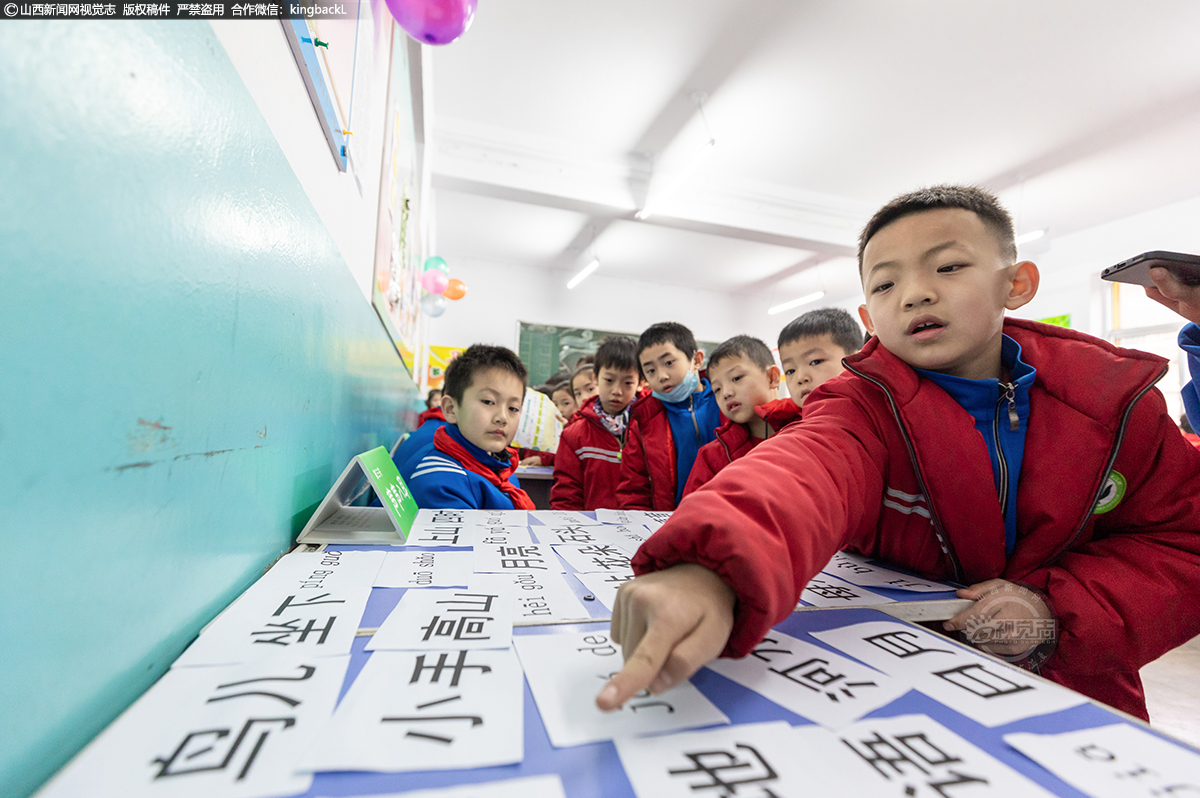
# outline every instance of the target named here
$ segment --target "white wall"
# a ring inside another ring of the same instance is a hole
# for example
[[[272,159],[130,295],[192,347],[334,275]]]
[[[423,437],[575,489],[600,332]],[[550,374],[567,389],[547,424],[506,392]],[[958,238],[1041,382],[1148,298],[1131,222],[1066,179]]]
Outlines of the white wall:
[[[387,87],[391,18],[382,2],[364,3],[358,29],[359,61],[354,83],[352,130],[348,150],[352,162],[346,172],[339,171],[279,21],[229,20],[210,22],[214,31],[243,80],[367,300],[371,297]],[[343,45],[333,40],[331,47]]]

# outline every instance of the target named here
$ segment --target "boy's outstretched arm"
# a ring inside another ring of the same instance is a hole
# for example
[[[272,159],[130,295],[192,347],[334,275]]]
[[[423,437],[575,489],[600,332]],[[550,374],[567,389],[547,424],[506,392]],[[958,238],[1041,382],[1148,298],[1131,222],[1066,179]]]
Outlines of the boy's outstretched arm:
[[[665,570],[639,577],[622,585],[615,601],[611,626],[611,638],[622,645],[625,662],[623,669],[609,680],[596,699],[598,707],[606,711],[615,710],[642,689],[658,694],[688,678],[725,648],[733,625],[735,593],[714,571],[695,564],[681,564]]]

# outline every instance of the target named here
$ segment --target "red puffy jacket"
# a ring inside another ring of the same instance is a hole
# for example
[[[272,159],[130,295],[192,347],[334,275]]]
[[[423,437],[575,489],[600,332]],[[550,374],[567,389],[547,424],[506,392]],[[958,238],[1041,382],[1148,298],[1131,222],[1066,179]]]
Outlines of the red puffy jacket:
[[[424,411],[419,415],[417,424],[414,429],[419,427],[429,420],[434,420],[444,422],[446,421],[444,414],[440,406],[435,406]]]
[[[684,501],[670,520],[643,545],[632,563],[639,574],[690,560],[716,571],[738,593],[737,618],[725,654],[743,656],[791,611],[801,589],[838,549],[846,548],[901,564],[930,577],[970,584],[997,577],[1025,584],[1045,594],[1059,621],[1058,647],[1040,669],[1044,676],[1132,714],[1147,718],[1138,668],[1200,633],[1200,452],[1183,440],[1154,384],[1166,373],[1166,360],[1146,353],[1123,349],[1077,332],[1027,321],[1006,320],[1004,330],[1022,346],[1022,358],[1036,368],[1017,502],[1018,537],[1012,555],[1005,559],[1004,526],[987,449],[970,415],[946,393],[873,341],[847,360],[848,372],[820,386],[806,401],[803,418],[729,466]]]
[[[717,439],[706,444],[700,448],[682,495],[686,497],[711,479],[723,468],[746,454],[765,439],[752,437],[747,426],[725,418],[723,424],[716,431]],[[801,417],[801,409],[789,398],[775,400],[755,407],[755,413],[768,422],[773,431],[777,432]]]
[[[596,410],[600,398],[596,397],[584,404],[573,416],[561,436],[554,465],[554,481],[550,495],[551,508],[566,510],[593,510],[599,508],[615,509],[619,507],[617,500],[617,487],[620,475],[624,439],[619,439],[605,427]]]
[[[667,414],[660,400],[649,395],[635,407],[631,417],[621,467],[621,472],[617,493],[618,506],[622,509],[674,510],[677,482],[677,466],[674,440]]]

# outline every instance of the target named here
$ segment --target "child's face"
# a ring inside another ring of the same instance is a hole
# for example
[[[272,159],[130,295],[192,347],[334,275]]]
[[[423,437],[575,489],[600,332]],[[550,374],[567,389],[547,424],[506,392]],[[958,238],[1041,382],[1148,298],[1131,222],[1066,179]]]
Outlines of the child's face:
[[[572,380],[572,385],[577,406],[581,406],[589,399],[597,395],[598,385],[593,371],[586,371],[575,376]]]
[[[665,342],[642,349],[638,356],[644,377],[651,390],[666,393],[681,383],[688,373],[698,366],[703,361],[704,353],[699,350],[690,358],[673,343]]]
[[[571,389],[567,386],[563,386],[553,392],[552,397],[553,402],[563,417],[569,420],[572,415],[577,411],[578,407]]]
[[[461,403],[448,395],[443,397],[443,412],[449,422],[456,424],[465,439],[482,449],[491,453],[501,453],[511,442],[517,429],[525,388],[521,380],[509,371],[502,369],[490,369],[475,374],[472,382],[465,392]]]
[[[618,370],[606,366],[600,369],[598,375],[599,388],[598,393],[603,411],[611,416],[623,412],[633,399],[636,394],[640,380],[636,370]]]
[[[441,404],[441,400],[443,395],[443,391],[432,391],[427,403],[427,408],[432,408]]]
[[[1037,291],[1037,269],[1032,263],[1008,264],[995,237],[975,213],[962,209],[935,209],[903,217],[880,230],[866,245],[863,258],[863,278],[866,301],[859,311],[867,330],[878,337],[882,345],[902,360],[915,367],[970,379],[1000,378],[1000,357],[1004,311],[1025,305]]]
[[[783,371],[783,375],[790,397],[797,406],[802,407],[807,396],[819,385],[844,371],[841,359],[847,354],[844,349],[833,341],[829,334],[817,336],[803,337],[780,346],[779,350]]]
[[[780,377],[779,368],[773,365],[765,371],[745,356],[735,355],[726,357],[709,366],[708,375],[713,391],[725,416],[737,423],[745,424],[755,417],[754,408],[775,400]]]

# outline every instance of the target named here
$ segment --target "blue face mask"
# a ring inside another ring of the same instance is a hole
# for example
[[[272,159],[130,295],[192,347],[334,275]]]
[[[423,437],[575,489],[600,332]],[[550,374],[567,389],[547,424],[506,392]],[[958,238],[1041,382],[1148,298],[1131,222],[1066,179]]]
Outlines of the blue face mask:
[[[681,383],[668,392],[664,393],[657,391],[652,391],[653,396],[664,402],[678,403],[683,401],[691,394],[695,391],[699,384],[699,379],[698,374],[694,371],[689,371]]]

